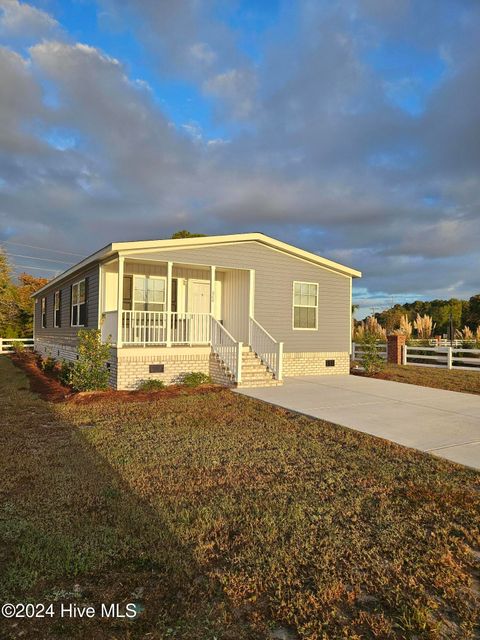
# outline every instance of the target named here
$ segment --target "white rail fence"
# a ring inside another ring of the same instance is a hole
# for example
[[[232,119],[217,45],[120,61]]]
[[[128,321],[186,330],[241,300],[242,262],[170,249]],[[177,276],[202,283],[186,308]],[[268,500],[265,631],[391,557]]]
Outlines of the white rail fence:
[[[404,345],[402,356],[402,361],[404,365],[413,365],[422,366],[441,367],[449,369],[458,369],[475,370],[480,372],[480,349],[460,347],[432,347]]]
[[[424,344],[409,344],[404,346],[402,352],[402,365],[408,365],[439,367],[450,369],[462,369],[476,371],[480,371],[480,349],[462,346],[465,341],[454,341],[452,346],[428,346]],[[361,343],[352,343],[352,360],[360,360],[365,353]],[[387,360],[387,344],[378,342],[376,346],[380,357]],[[436,345],[437,341],[432,341]]]
[[[443,338],[438,339],[436,338],[427,339],[409,339],[409,346],[419,346],[424,345],[430,347],[448,347],[450,346],[455,348],[460,347],[475,348],[476,340],[471,340],[455,339],[451,342],[449,339]]]
[[[352,350],[351,359],[356,360],[361,359],[365,352],[362,344],[353,342],[352,345]],[[378,355],[385,360],[387,359],[387,344],[379,342],[376,345]]]
[[[0,354],[5,353],[10,353],[14,351],[16,345],[22,345],[26,349],[33,349],[34,345],[33,338],[0,338]]]
[[[249,336],[250,346],[260,359],[274,375],[277,380],[282,380],[283,342],[277,342],[254,318],[250,317],[249,322]]]
[[[242,378],[242,354],[243,342],[237,342],[219,321],[211,316],[211,343],[212,349],[219,357],[228,368],[234,377],[236,382],[241,382]]]

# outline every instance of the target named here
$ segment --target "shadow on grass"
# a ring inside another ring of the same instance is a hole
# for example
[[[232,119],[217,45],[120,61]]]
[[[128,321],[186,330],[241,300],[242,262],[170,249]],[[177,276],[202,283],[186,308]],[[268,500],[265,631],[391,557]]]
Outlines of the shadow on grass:
[[[41,619],[1,621],[7,638],[144,638],[220,638],[260,637],[228,602],[220,586],[196,560],[193,542],[179,538],[172,523],[182,517],[175,509],[175,496],[167,497],[164,505],[154,509],[148,499],[134,491],[126,478],[135,471],[127,459],[116,461],[126,472],[121,476],[92,444],[92,434],[98,427],[94,424],[71,424],[58,408],[39,399],[28,390],[28,380],[6,358],[0,358],[0,407],[3,417],[0,432],[1,488],[0,535],[2,546],[0,557],[0,597],[5,602],[29,602],[54,603],[55,616]],[[95,616],[92,620],[60,618],[60,605],[74,602],[79,607],[92,604],[99,613],[102,603],[119,605],[122,614],[127,603],[135,603],[139,614],[134,620]],[[229,624],[234,620],[235,634],[229,635]],[[239,628],[244,629],[244,636],[239,635]]]

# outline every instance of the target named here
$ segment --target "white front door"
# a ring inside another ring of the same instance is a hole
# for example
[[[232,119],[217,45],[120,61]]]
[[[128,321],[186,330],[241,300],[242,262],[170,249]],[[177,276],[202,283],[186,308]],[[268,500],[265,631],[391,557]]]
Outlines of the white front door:
[[[210,284],[208,281],[194,280],[189,281],[188,311],[194,313],[210,313]]]

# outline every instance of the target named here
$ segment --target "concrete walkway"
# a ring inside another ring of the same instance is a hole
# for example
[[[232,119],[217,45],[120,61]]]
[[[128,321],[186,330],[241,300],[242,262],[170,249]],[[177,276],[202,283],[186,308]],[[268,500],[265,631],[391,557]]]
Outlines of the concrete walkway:
[[[480,469],[480,395],[467,394],[350,375],[333,376],[305,376],[286,379],[283,387],[240,389],[236,392],[261,400],[377,436],[472,467]]]

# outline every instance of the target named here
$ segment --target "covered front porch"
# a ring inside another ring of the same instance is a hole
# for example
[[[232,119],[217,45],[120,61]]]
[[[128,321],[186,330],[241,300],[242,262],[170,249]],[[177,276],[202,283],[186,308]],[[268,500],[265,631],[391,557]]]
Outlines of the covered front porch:
[[[242,379],[242,348],[250,345],[277,379],[281,378],[281,344],[274,340],[254,318],[254,298],[255,274],[253,270],[229,268],[212,265],[190,264],[167,261],[138,259],[133,256],[122,255],[100,267],[100,323],[103,342],[109,340],[116,349],[189,347],[210,346],[239,383]]]

